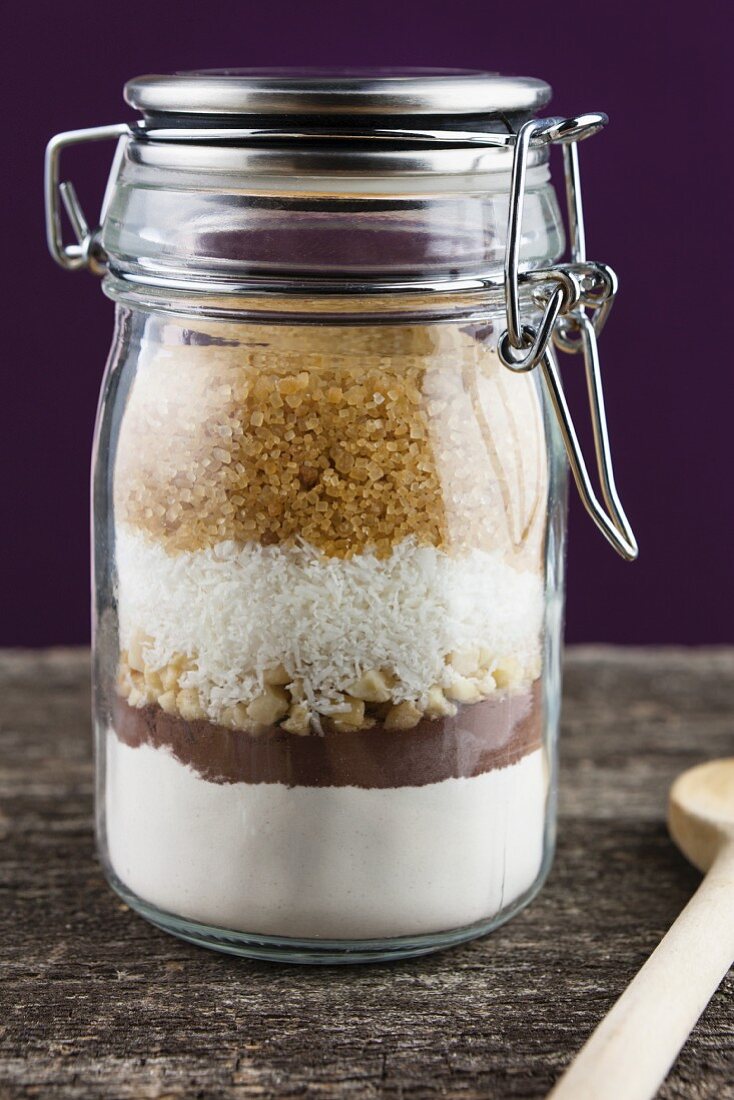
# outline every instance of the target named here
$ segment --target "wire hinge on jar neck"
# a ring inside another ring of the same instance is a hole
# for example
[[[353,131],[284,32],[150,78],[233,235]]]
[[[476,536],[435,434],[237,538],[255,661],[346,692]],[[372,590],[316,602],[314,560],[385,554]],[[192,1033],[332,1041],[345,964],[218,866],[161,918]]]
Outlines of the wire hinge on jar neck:
[[[126,123],[65,132],[57,135],[48,143],[45,160],[44,188],[47,240],[49,251],[58,264],[67,270],[89,269],[96,274],[104,273],[107,258],[99,242],[99,226],[103,223],[109,192],[105,196],[97,226],[92,229],[82,209],[72,182],[59,183],[60,154],[66,147],[83,143],[127,137],[130,131]],[[64,243],[59,198],[63,204],[77,239],[75,244]],[[122,140],[118,144],[118,157],[122,152]],[[114,164],[109,180],[115,179]]]
[[[516,135],[511,132],[493,132],[363,125],[353,121],[340,127],[307,125],[259,126],[243,127],[236,123],[216,127],[206,126],[150,125],[146,122],[122,123],[59,133],[47,144],[45,160],[45,206],[48,249],[58,264],[67,270],[88,269],[101,276],[107,269],[107,258],[100,243],[101,229],[126,139],[175,145],[200,143],[261,145],[276,142],[293,144],[318,141],[347,147],[355,141],[401,149],[409,142],[424,149],[481,147],[509,150],[515,145]],[[119,138],[99,221],[92,229],[82,210],[73,185],[69,182],[59,183],[61,153],[74,145]],[[570,140],[576,133],[586,136],[605,122],[605,116],[589,115],[574,119],[550,118],[530,137],[530,145],[535,149],[559,140]],[[365,292],[413,289],[434,289],[431,284],[411,285],[389,283],[382,285],[366,284]],[[67,212],[77,243],[65,243],[62,228],[62,206]],[[465,283],[453,279],[451,289],[470,289]],[[472,280],[480,288],[484,279]]]
[[[507,325],[498,342],[498,354],[506,367],[515,372],[528,372],[539,366],[557,420],[575,482],[585,508],[610,544],[626,561],[638,558],[638,545],[620,501],[616,487],[610,449],[598,352],[597,339],[608,317],[618,286],[615,274],[607,265],[587,261],[577,142],[593,134],[608,121],[601,113],[559,123],[559,119],[531,120],[520,128],[514,146],[505,265],[505,286]],[[537,328],[522,323],[520,312],[520,284],[519,259],[528,151],[533,143],[543,139],[563,145],[567,201],[571,243],[571,262],[522,276],[540,288],[536,298],[544,305],[543,316]],[[605,508],[596,496],[563,389],[553,345],[565,352],[583,354],[600,486]]]

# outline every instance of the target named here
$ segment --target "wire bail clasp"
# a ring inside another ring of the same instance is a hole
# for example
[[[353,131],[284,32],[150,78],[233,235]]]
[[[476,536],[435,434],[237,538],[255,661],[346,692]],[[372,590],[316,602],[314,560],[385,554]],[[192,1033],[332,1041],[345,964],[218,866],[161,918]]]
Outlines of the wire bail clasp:
[[[557,420],[573,477],[585,508],[606,539],[623,558],[632,561],[639,555],[637,543],[620,501],[616,487],[609,442],[597,341],[617,293],[617,278],[609,266],[587,261],[577,142],[597,132],[608,120],[606,114],[596,113],[569,119],[530,120],[520,128],[515,141],[510,190],[510,203],[505,262],[505,286],[507,325],[498,342],[498,355],[505,366],[514,372],[528,372],[539,366]],[[563,146],[570,239],[571,262],[524,274],[519,271],[520,248],[528,152],[532,145],[554,142]],[[563,389],[552,344],[567,353],[583,353],[598,475],[605,508],[596,496]],[[520,287],[523,282],[536,287],[535,298],[545,306],[538,328],[523,324],[520,313]]]
[[[61,152],[72,145],[116,138],[121,139],[129,136],[130,130],[127,124],[122,123],[60,133],[50,140],[46,148],[44,168],[44,189],[47,245],[52,256],[61,267],[71,271],[87,268],[98,274],[104,274],[107,258],[99,242],[99,228],[103,222],[110,191],[109,186],[102,205],[102,210],[97,225],[92,229],[84,214],[73,184],[68,181],[59,183],[59,171]],[[60,200],[63,204],[77,240],[76,244],[64,244]],[[122,154],[123,141],[119,141],[115,161]],[[109,179],[115,179],[115,162]]]

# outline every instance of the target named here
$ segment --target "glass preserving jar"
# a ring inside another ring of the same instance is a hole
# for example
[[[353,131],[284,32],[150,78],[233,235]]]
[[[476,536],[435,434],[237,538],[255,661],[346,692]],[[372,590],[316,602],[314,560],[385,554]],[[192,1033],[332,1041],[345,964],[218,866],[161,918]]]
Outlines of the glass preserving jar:
[[[355,961],[415,955],[486,933],[533,898],[548,871],[553,851],[564,561],[566,456],[591,516],[625,558],[637,553],[611,473],[595,341],[617,288],[611,269],[585,260],[576,143],[606,121],[602,115],[536,120],[551,91],[542,81],[448,70],[395,73],[206,72],[135,79],[125,89],[142,122],[58,135],[46,153],[49,246],[62,267],[91,267],[116,305],[116,329],[98,413],[93,477],[94,645],[98,844],[109,882],[132,907],[170,933],[224,951],[287,961]],[[58,186],[60,150],[78,140],[119,139],[99,226],[90,231],[70,184]],[[594,494],[560,385],[553,344],[585,359],[605,511]],[[564,265],[562,221],[548,171],[549,149],[557,142],[566,150],[572,249]],[[79,242],[63,243],[59,195]]]

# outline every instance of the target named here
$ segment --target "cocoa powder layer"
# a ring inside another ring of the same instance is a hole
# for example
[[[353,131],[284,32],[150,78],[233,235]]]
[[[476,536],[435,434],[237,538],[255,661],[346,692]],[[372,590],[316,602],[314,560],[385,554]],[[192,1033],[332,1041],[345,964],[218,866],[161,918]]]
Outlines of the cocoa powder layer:
[[[540,680],[521,692],[502,692],[478,704],[461,707],[455,717],[424,719],[410,731],[386,730],[381,724],[367,730],[307,735],[291,734],[277,726],[257,735],[216,725],[206,720],[187,721],[152,704],[138,709],[117,698],[114,709],[114,728],[119,739],[133,749],[144,744],[171,751],[180,762],[191,767],[209,782],[282,783],[286,786],[388,788],[425,785],[456,777],[473,777],[493,769],[509,766],[541,746],[543,727]]]

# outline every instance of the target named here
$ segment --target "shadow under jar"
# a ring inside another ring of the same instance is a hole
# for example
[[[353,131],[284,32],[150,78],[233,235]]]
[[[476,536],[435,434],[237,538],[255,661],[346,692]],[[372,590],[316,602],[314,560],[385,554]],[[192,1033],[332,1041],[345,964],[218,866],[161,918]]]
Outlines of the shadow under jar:
[[[550,93],[542,82],[447,72],[373,77],[235,73],[143,78],[127,86],[128,101],[145,113],[144,128],[122,134],[101,226],[85,247],[116,304],[117,325],[97,422],[94,481],[95,655],[99,845],[108,878],[129,904],[169,932],[221,950],[287,961],[354,961],[414,955],[485,933],[524,905],[540,887],[552,858],[565,503],[564,443],[539,373],[509,371],[497,346],[508,325],[501,275],[506,243],[513,147],[369,138],[369,130],[428,127],[513,134]],[[527,271],[553,264],[563,249],[560,218],[542,145],[529,158],[519,258]],[[302,112],[301,135],[254,138],[245,128],[281,126],[279,112]],[[538,329],[544,308],[528,287],[521,292],[522,320]],[[362,140],[322,136],[329,130],[363,130]]]

